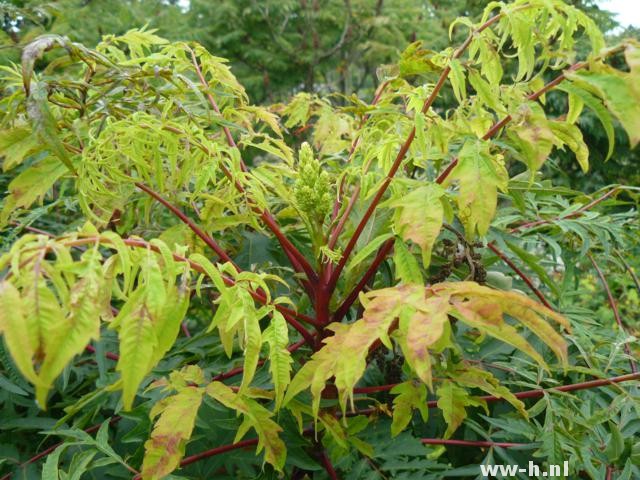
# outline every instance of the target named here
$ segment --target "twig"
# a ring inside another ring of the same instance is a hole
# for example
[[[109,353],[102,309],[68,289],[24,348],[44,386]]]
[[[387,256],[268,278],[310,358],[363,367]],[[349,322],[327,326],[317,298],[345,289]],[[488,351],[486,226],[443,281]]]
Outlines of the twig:
[[[223,261],[228,262],[238,269],[234,262],[230,257],[219,245],[213,238],[208,235],[201,229],[189,218],[175,206],[165,199],[159,194],[139,181],[134,184],[141,190],[149,195],[168,209],[184,223],[214,251]]]
[[[590,252],[588,252],[587,256],[591,262],[596,271],[606,293],[608,300],[608,302],[614,315],[616,322],[621,331],[626,335],[626,330],[621,319],[618,308],[617,303],[614,298],[608,283],[604,274]],[[629,356],[630,369],[632,373],[637,373],[637,368],[628,343],[624,343],[624,352]]]
[[[323,466],[331,480],[340,480],[330,460],[327,455],[326,451],[323,449],[320,454],[320,459]]]
[[[317,275],[309,263],[299,250],[295,247],[281,231],[274,218],[267,210],[254,206],[253,210],[257,212],[261,217],[263,221],[276,237],[290,260],[294,269],[304,271],[312,285],[317,281]],[[187,47],[191,54],[193,64],[200,82],[204,88],[209,102],[215,112],[220,115],[221,113],[217,103],[209,91],[209,85],[202,72],[195,53],[191,48]],[[227,139],[227,143],[233,148],[239,149],[228,127],[223,124],[222,128]],[[232,182],[241,193],[246,193],[245,189],[236,181]],[[248,172],[248,168],[240,157],[240,167],[243,172]],[[291,258],[295,259],[295,263]]]
[[[535,286],[530,278],[518,267],[492,242],[487,244],[487,246],[492,251],[514,271],[527,285],[546,307],[552,310],[556,310],[547,300],[540,290]]]
[[[528,447],[532,444],[520,443],[502,442],[484,441],[471,441],[450,439],[428,438],[422,438],[421,443],[428,445],[440,445],[457,446],[474,447],[485,448],[498,447],[507,448]]]
[[[385,179],[379,188],[362,218],[358,224],[345,249],[331,277],[329,284],[330,290],[333,290],[341,273],[345,266],[347,261],[364,229],[385,193],[406,155],[416,135],[416,128],[413,126],[407,138],[401,147]],[[505,14],[499,13],[488,20],[469,35],[465,41],[455,52],[452,58],[456,59],[462,56],[474,37],[500,19]],[[426,114],[437,97],[447,78],[451,70],[451,65],[447,64],[431,93],[422,106],[421,113]]]

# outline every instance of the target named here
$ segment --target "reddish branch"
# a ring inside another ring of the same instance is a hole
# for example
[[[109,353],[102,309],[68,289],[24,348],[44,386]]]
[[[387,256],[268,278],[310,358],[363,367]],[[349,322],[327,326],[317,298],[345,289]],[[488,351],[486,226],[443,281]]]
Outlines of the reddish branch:
[[[514,262],[507,257],[492,241],[486,245],[492,251],[514,271],[527,285],[546,307],[552,310],[556,310],[554,308],[547,300],[540,290],[535,286],[530,278],[520,268],[516,266]]]
[[[340,480],[325,450],[322,450],[320,454],[320,459],[323,466],[328,475],[331,480]]]
[[[338,279],[363,230],[373,214],[395,175],[402,163],[416,135],[416,128],[413,126],[407,138],[401,147],[385,179],[372,200],[364,215],[358,224],[345,249],[331,277],[329,284],[330,292],[334,289]],[[426,114],[432,105],[446,81],[451,70],[450,63],[443,70],[431,93],[422,106],[421,113]],[[490,26],[502,17],[502,12],[489,19],[482,25],[470,33],[465,41],[454,53],[452,59],[460,58],[475,36]]]
[[[637,372],[620,376],[593,380],[544,389],[537,389],[512,393],[517,399],[530,399],[543,397],[547,393],[552,393],[556,391],[563,392],[571,392],[595,388],[627,382],[636,380],[640,380],[640,373]],[[359,390],[358,393],[369,393],[361,391],[370,388],[374,388],[378,391],[388,391],[398,384],[390,384],[373,387],[362,387],[353,391]],[[489,403],[493,402],[504,401],[504,398],[491,395],[477,397]],[[437,400],[432,400],[427,402],[428,408],[437,408]],[[364,414],[373,410],[368,409],[356,411],[357,414]]]
[[[343,213],[338,223],[331,233],[328,245],[328,249],[333,249],[359,195],[360,191],[360,185],[358,184],[355,188]],[[358,135],[353,141],[350,148],[346,163],[350,163],[355,152],[361,140],[361,135]],[[371,104],[374,107],[379,101],[384,91],[389,84],[389,81],[385,81],[378,89]],[[338,195],[334,204],[333,212],[334,218],[339,211],[341,195]],[[358,129],[361,130],[364,126],[369,117],[369,114],[363,116]],[[343,185],[341,184],[340,192],[341,194]]]
[[[219,245],[214,239],[207,234],[179,209],[153,190],[140,182],[136,182],[135,185],[164,206],[169,210],[184,223],[214,251],[222,261],[228,262],[237,267],[230,257]]]
[[[333,321],[340,321],[348,312],[351,306],[358,298],[360,292],[364,290],[365,286],[373,279],[380,265],[391,251],[393,249],[394,241],[393,239],[389,239],[382,245],[373,261],[361,279],[342,302],[333,315]]]
[[[615,187],[603,195],[597,198],[585,205],[581,207],[576,211],[561,217],[556,217],[552,219],[544,219],[522,224],[511,229],[510,228],[510,233],[515,233],[525,229],[530,229],[541,225],[548,224],[558,221],[568,219],[580,217],[585,212],[605,200],[620,189],[619,187]]]
[[[500,447],[504,448],[525,447],[530,447],[530,444],[520,443],[501,442],[485,441],[472,441],[448,439],[428,438],[421,439],[421,443],[428,445],[440,445],[455,446],[476,447],[483,448]]]
[[[254,205],[253,210],[258,213],[265,224],[276,237],[291,262],[293,267],[298,271],[303,271],[311,283],[311,287],[318,281],[317,275],[302,253],[293,245],[280,229],[274,217],[266,210]],[[191,54],[193,64],[200,82],[204,89],[210,104],[214,111],[221,116],[220,110],[215,100],[209,91],[209,85],[202,72],[195,53],[192,49],[188,48]],[[234,140],[228,127],[223,125],[222,127],[228,143],[230,147],[238,149],[237,145]],[[236,188],[242,193],[247,193],[241,184],[230,177],[230,172],[228,172],[229,179],[233,182]],[[248,172],[248,168],[244,162],[240,157],[240,166],[243,172]]]
[[[615,318],[617,324],[621,331],[626,335],[626,330],[621,319],[616,301],[613,296],[611,290],[604,274],[595,260],[591,253],[586,253],[589,259],[596,271],[606,293],[608,301]],[[638,371],[628,343],[624,343],[624,347],[625,353],[629,356],[629,360],[631,372],[635,373]]]
[[[639,294],[640,294],[640,280],[639,280],[637,275],[633,269],[618,251],[616,251],[616,254],[624,266],[625,268],[632,278],[633,281]]]

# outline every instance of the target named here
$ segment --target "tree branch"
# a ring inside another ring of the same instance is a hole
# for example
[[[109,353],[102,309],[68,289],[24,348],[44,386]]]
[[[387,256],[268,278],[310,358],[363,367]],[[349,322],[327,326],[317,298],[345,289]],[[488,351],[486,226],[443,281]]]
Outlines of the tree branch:
[[[253,206],[252,209],[259,214],[265,224],[277,238],[281,246],[287,255],[296,271],[303,271],[311,283],[311,288],[317,281],[317,275],[307,260],[301,253],[288,239],[281,231],[274,217],[267,210],[261,209],[257,206]],[[211,107],[217,114],[222,115],[217,103],[209,91],[209,85],[202,72],[197,60],[196,54],[191,48],[187,47],[191,54],[193,64],[200,82],[204,89]],[[223,125],[222,127],[228,143],[231,148],[239,149],[228,127]],[[238,181],[232,181],[240,193],[246,193],[246,191]],[[248,172],[248,168],[240,156],[240,167],[243,172]]]
[[[239,272],[240,270],[230,257],[219,245],[213,238],[208,235],[201,229],[194,222],[175,206],[165,199],[159,194],[145,185],[139,182],[135,182],[136,187],[143,191],[156,200],[168,209],[184,223],[214,251],[222,261],[231,263]]]
[[[330,290],[334,289],[341,272],[344,268],[348,259],[365,227],[382,198],[405,157],[416,135],[416,128],[413,126],[407,138],[401,147],[385,179],[370,204],[351,237],[337,266],[331,277],[329,282]],[[449,63],[442,72],[438,80],[431,93],[422,106],[421,113],[426,114],[435,100],[448,77],[451,70]],[[502,17],[504,13],[500,13],[491,18],[479,27],[471,32],[465,41],[454,53],[452,59],[460,58],[475,36],[490,26]]]
[[[540,290],[535,286],[530,278],[520,269],[516,266],[514,262],[509,259],[492,241],[486,245],[492,251],[514,271],[527,285],[546,307],[552,310],[556,310],[547,300]]]
[[[471,447],[486,448],[498,447],[505,448],[531,447],[530,443],[497,442],[489,441],[473,441],[449,439],[429,438],[423,438],[419,441],[426,445],[436,445],[459,446]]]
[[[394,239],[388,239],[380,248],[376,256],[367,270],[361,279],[342,302],[333,315],[333,321],[341,321],[347,313],[352,305],[358,298],[360,291],[361,293],[372,278],[373,280],[378,268],[393,248],[394,243]]]
[[[627,333],[619,313],[617,305],[605,276],[603,272],[590,252],[588,252],[587,256],[595,269],[606,293],[609,304],[619,328],[625,335]],[[630,369],[632,373],[637,373],[637,368],[628,343],[624,343],[624,352],[629,356]]]

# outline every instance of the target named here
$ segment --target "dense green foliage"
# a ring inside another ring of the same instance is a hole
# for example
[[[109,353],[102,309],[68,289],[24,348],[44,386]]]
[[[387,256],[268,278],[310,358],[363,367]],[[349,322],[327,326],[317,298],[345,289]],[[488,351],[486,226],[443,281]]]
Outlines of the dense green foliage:
[[[328,2],[326,17],[318,2],[280,2],[269,9],[257,2],[225,2],[204,22],[205,2],[193,2],[187,13],[176,5],[141,1],[123,22],[123,3],[82,7],[105,18],[87,17],[113,30],[94,47],[55,33],[30,38],[28,31],[63,29],[64,9],[50,20],[33,9],[19,63],[0,66],[0,148],[7,185],[0,214],[3,239],[0,260],[0,469],[21,478],[249,478],[476,478],[481,463],[569,464],[572,477],[628,479],[640,475],[637,354],[638,300],[632,266],[638,262],[638,183],[603,185],[589,173],[620,152],[620,131],[631,149],[640,142],[640,45],[629,39],[608,47],[597,25],[584,11],[557,0],[519,0],[511,4],[452,2],[439,12],[440,30],[421,25],[418,2]],[[193,41],[167,40],[151,29],[124,29],[157,8],[156,23],[195,22],[209,49]],[[580,128],[595,122],[605,141],[593,148]],[[280,104],[252,104],[243,83],[259,101],[296,94]],[[577,167],[566,182],[556,167],[570,160]],[[239,81],[222,55],[228,54],[244,77]],[[362,87],[374,100],[343,95]],[[448,18],[463,5],[474,17]],[[296,45],[296,62],[277,64]],[[448,30],[463,46],[449,48]],[[610,285],[621,298],[604,296]],[[244,43],[244,32],[261,32]],[[395,48],[415,39],[397,56]],[[88,19],[85,35],[96,35]],[[634,155],[623,146],[626,162]],[[283,22],[274,34],[273,19]]]

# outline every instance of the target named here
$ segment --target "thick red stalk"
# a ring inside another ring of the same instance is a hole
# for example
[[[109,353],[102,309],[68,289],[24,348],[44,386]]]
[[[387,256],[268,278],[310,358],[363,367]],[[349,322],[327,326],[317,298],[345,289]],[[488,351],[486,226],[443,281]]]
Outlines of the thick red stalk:
[[[322,450],[320,454],[320,459],[322,464],[324,468],[331,480],[340,480],[325,450]]]
[[[590,252],[587,255],[587,256],[595,269],[606,293],[609,305],[614,315],[617,324],[621,331],[626,334],[626,330],[620,316],[616,300],[614,298],[605,276],[603,272]],[[630,369],[632,373],[637,373],[637,368],[628,343],[624,343],[624,348],[625,352],[629,357]]]

